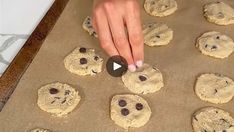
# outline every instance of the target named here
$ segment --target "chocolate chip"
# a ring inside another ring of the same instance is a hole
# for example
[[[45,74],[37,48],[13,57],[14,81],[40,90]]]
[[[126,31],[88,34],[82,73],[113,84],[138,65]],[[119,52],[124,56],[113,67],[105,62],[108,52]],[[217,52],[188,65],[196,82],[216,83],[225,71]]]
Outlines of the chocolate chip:
[[[92,69],[92,73],[97,74],[97,72],[93,70]]]
[[[122,110],[121,108],[121,113],[123,116],[127,116],[129,114],[129,110],[125,108],[123,108]]]
[[[139,77],[140,82],[141,81],[146,81],[147,79],[145,76],[141,75]]]
[[[217,91],[219,90],[215,89],[215,93],[219,92]]]
[[[217,35],[216,39],[220,39],[219,35],[218,37]]]
[[[86,48],[82,47],[79,49],[80,54],[81,53],[85,53],[86,52]]]
[[[217,46],[215,45],[214,44],[211,48],[211,50],[216,49],[217,49]]]
[[[81,58],[80,60],[80,64],[87,64],[87,59],[85,58]]]
[[[163,7],[168,8],[168,6],[166,5]]]
[[[56,94],[60,91],[58,89],[54,88],[50,88],[49,92],[51,93],[49,94]]]
[[[218,18],[222,19],[223,18],[225,17],[223,13],[221,12],[218,13]]]
[[[208,44],[206,44],[205,47],[206,49],[208,46]]]
[[[227,124],[227,120],[226,120],[222,118],[223,119],[219,119],[223,122],[226,122]]]
[[[123,107],[127,105],[127,102],[124,100],[119,100],[119,102],[118,103],[120,107]]]
[[[69,90],[65,90],[65,94],[63,95],[69,95],[71,91]]]
[[[158,35],[155,37],[160,38],[160,36]]]
[[[151,4],[154,5],[156,3],[153,1],[151,1]]]
[[[136,107],[137,110],[142,110],[143,109],[143,105],[141,103],[137,103],[135,107]]]
[[[52,104],[56,101],[54,100],[50,103]]]
[[[193,116],[193,118],[197,121],[199,120],[195,117],[197,116]]]
[[[65,99],[60,103],[64,104],[66,101],[66,96]]]
[[[222,132],[228,132],[226,130],[222,130]]]
[[[94,58],[95,61],[99,60],[99,58],[100,57],[96,56]]]
[[[226,84],[230,83],[227,81],[226,81],[225,80]]]

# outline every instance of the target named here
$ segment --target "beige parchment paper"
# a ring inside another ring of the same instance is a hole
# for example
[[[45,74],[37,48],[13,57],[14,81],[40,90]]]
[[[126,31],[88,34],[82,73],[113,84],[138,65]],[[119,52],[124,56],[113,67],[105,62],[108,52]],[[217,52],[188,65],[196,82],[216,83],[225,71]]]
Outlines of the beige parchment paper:
[[[124,130],[119,127],[110,119],[109,110],[109,105],[111,97],[116,94],[127,93],[131,93],[124,86],[120,78],[111,77],[104,68],[103,72],[93,77],[89,76],[77,76],[66,71],[63,65],[63,58],[78,45],[88,47],[94,48],[106,61],[108,57],[99,46],[98,40],[88,35],[82,28],[82,23],[85,17],[91,14],[92,0],[71,0],[68,4],[54,28],[47,38],[42,47],[22,78],[13,94],[0,114],[0,132],[23,132],[38,127],[46,128],[56,132],[123,132]],[[195,47],[196,38],[204,32],[214,30],[225,33],[234,39],[234,25],[224,26],[220,26],[207,22],[203,16],[202,8],[204,4],[216,0],[177,0],[178,4],[178,9],[175,14],[162,18],[152,17],[145,13],[143,6],[143,1],[140,1],[142,10],[142,22],[161,22],[165,23],[174,30],[174,38],[169,45],[160,47],[151,47],[145,46],[145,62],[154,65],[160,69],[164,77],[165,86],[159,92],[147,95],[142,95],[148,102],[153,112],[150,120],[144,127],[128,130],[131,132],[192,132],[191,119],[191,115],[197,110],[206,106],[215,106],[223,109],[229,112],[234,116],[234,99],[228,103],[217,105],[202,101],[194,94],[194,86],[196,77],[203,73],[221,73],[234,79],[234,54],[228,58],[221,60],[202,55]],[[37,90],[43,85],[57,81],[67,83],[78,89],[82,97],[82,101],[76,109],[65,118],[52,117],[47,113],[39,109],[36,103],[37,99]],[[234,7],[234,0],[220,0],[226,2]]]

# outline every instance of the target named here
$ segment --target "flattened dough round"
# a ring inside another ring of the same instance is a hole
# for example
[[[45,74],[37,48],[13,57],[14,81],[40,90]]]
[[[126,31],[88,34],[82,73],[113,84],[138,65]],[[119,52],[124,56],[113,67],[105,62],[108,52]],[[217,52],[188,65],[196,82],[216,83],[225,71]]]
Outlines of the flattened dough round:
[[[156,68],[153,67],[147,64],[145,64],[140,68],[139,68],[134,72],[127,71],[127,73],[122,76],[122,80],[124,84],[131,92],[139,94],[144,94],[153,93],[159,90],[164,86],[163,81],[162,73]]]
[[[204,15],[208,21],[214,23],[218,25],[225,25],[234,24],[234,9],[230,6],[227,4],[223,2],[212,2],[210,3],[205,5],[204,8]]]
[[[37,128],[30,131],[31,132],[51,132],[49,130],[41,128]]]
[[[98,36],[94,29],[92,25],[92,18],[89,16],[87,16],[84,21],[82,25],[83,29],[89,33],[89,35],[96,37],[98,37]]]
[[[205,107],[207,108],[203,108],[198,111],[194,113],[192,120],[192,124],[194,132],[234,132],[234,120],[230,115],[229,113],[225,111],[218,108],[212,107]]]
[[[196,83],[195,88],[195,92],[198,97],[202,100],[217,104],[222,103],[226,103],[230,101],[233,98],[234,94],[234,84],[233,80],[229,78],[219,74],[202,74],[202,75],[198,77]]]
[[[81,97],[78,95],[78,91],[73,88],[70,86],[69,85],[57,82],[58,83],[52,83],[41,87],[38,91],[38,98],[37,103],[41,110],[45,111],[49,113],[50,113],[55,116],[63,116],[73,111],[80,101]]]
[[[210,31],[203,34],[197,40],[196,47],[200,50],[202,54],[207,55],[213,57],[222,59],[227,57],[233,53],[234,49],[234,43],[232,39],[228,36],[219,32],[214,31]]]
[[[64,59],[64,64],[66,69],[72,73],[79,75],[96,75],[96,74],[101,72],[102,70],[103,59],[99,56],[96,54],[94,49],[91,49],[83,47],[78,47]]]
[[[151,110],[147,102],[141,97],[137,95],[125,94],[121,95],[116,95],[112,98],[111,103],[111,108],[110,106],[111,112],[111,118],[117,125],[126,129],[127,129],[130,127],[140,127],[144,125],[149,121],[151,114]]]
[[[158,46],[165,45],[169,44],[169,43],[173,38],[173,33],[172,29],[169,28],[166,24],[158,23],[148,23],[143,26],[144,42],[146,45],[151,46]]]
[[[176,11],[177,9],[177,2],[174,0],[145,0],[144,7],[146,12],[151,15],[154,16],[162,17],[170,15]]]

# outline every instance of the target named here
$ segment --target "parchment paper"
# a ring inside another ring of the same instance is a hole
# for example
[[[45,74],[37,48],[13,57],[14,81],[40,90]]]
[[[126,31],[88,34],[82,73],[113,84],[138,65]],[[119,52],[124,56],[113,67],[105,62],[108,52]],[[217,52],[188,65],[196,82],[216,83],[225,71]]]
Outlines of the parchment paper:
[[[91,13],[92,0],[70,0],[62,15],[53,30],[49,35],[32,63],[20,81],[15,91],[1,113],[0,114],[0,132],[22,132],[37,127],[46,128],[58,132],[120,132],[125,131],[119,127],[110,119],[109,110],[109,105],[111,97],[116,94],[125,93],[131,93],[124,86],[120,78],[111,77],[104,68],[103,72],[94,77],[88,76],[78,76],[70,73],[63,67],[63,58],[78,45],[95,48],[101,56],[107,59],[107,55],[100,48],[97,39],[90,36],[82,29],[82,23],[85,17]],[[228,58],[221,60],[212,58],[201,54],[195,47],[195,41],[198,36],[207,31],[214,30],[222,32],[228,35],[234,39],[234,25],[226,26],[218,26],[206,21],[202,14],[203,5],[214,0],[177,0],[179,9],[172,15],[167,17],[161,18],[152,17],[146,14],[142,7],[142,18],[143,22],[164,22],[174,30],[174,38],[169,45],[160,47],[149,47],[145,46],[145,62],[152,64],[159,68],[163,73],[165,85],[159,92],[147,95],[140,95],[148,101],[153,113],[150,120],[144,127],[128,130],[131,132],[192,132],[191,119],[191,115],[197,110],[206,106],[214,106],[222,108],[229,112],[234,116],[234,99],[227,104],[216,105],[202,101],[194,94],[194,86],[196,77],[203,73],[215,72],[223,74],[234,79],[234,54]],[[43,85],[57,81],[67,83],[78,89],[82,97],[82,101],[76,109],[65,118],[52,117],[47,113],[39,109],[36,103],[37,99],[37,90]],[[226,0],[227,3],[234,7],[234,0]],[[140,1],[142,5],[144,1]]]

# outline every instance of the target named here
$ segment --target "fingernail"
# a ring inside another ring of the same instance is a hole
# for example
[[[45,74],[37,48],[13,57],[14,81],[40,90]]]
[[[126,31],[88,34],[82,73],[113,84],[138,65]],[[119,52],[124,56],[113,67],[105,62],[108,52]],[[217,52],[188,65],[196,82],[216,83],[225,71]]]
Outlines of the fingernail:
[[[137,61],[136,64],[137,67],[142,67],[143,63],[143,61]]]
[[[130,65],[128,65],[128,67],[129,71],[133,72],[136,71],[136,66],[132,64]]]

